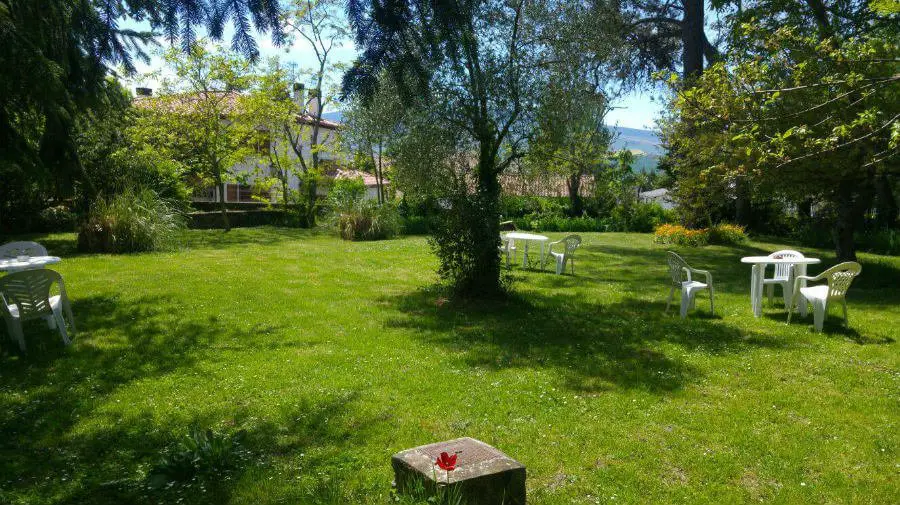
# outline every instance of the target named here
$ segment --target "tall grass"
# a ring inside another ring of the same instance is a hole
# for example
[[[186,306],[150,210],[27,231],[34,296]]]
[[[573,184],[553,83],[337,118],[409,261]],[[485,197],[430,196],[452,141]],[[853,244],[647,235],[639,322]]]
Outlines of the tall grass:
[[[175,206],[168,201],[159,197],[154,191],[147,189],[134,190],[129,189],[108,199],[102,198],[96,201],[79,227],[78,246],[80,250],[89,252],[120,253],[162,250],[173,247],[181,230],[185,227],[185,219]]]

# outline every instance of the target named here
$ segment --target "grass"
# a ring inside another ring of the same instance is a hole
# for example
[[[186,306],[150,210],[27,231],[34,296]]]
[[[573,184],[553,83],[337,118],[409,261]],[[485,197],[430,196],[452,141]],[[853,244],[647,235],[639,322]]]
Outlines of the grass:
[[[687,321],[662,313],[667,289],[663,249],[641,234],[584,234],[574,277],[513,269],[515,295],[504,302],[470,304],[446,300],[434,285],[436,261],[422,237],[353,244],[306,231],[263,228],[190,232],[181,252],[113,256],[75,254],[73,235],[39,236],[64,261],[56,266],[65,278],[80,331],[73,345],[64,349],[55,334],[38,323],[25,328],[31,351],[23,357],[3,337],[4,355],[0,357],[0,504],[167,503],[387,503],[392,500],[390,454],[415,445],[469,435],[497,446],[527,466],[529,503],[890,503],[900,496],[898,446],[900,258],[861,254],[863,272],[849,294],[851,329],[844,330],[834,310],[823,334],[813,333],[811,317],[786,325],[784,309],[766,307],[763,318],[752,318],[749,301],[750,268],[738,258],[782,248],[773,242],[679,250],[694,267],[712,269],[717,290],[717,316],[708,315],[705,294]],[[235,469],[159,488],[147,484],[155,465],[197,426],[224,437],[239,433],[249,457]],[[824,259],[810,274],[834,263],[832,252],[803,250]]]

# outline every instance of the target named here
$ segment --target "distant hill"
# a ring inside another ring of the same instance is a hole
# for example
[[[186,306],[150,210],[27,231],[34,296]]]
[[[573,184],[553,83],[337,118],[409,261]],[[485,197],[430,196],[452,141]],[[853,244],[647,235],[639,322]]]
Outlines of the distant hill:
[[[611,146],[613,150],[629,149],[636,154],[636,159],[633,168],[638,171],[642,172],[646,172],[655,170],[658,164],[659,158],[666,152],[660,145],[660,140],[657,134],[653,131],[616,126],[609,128],[617,135]],[[638,155],[637,152],[642,152],[644,155]]]
[[[666,152],[660,145],[660,140],[656,132],[648,130],[630,128],[618,126],[609,126],[616,136],[612,143],[612,150],[628,149],[635,153],[636,159],[634,166],[635,170],[643,172],[656,170],[659,158]],[[341,122],[343,118],[342,112],[337,111],[323,113],[323,118],[333,121]]]

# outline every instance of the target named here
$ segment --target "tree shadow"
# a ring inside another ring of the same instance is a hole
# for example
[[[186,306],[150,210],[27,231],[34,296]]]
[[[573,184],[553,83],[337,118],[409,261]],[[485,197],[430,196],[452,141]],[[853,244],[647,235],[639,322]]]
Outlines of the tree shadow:
[[[308,229],[265,226],[249,228],[235,228],[227,232],[218,229],[196,230],[190,230],[182,235],[181,247],[188,249],[223,249],[251,245],[276,245],[282,243],[304,240],[324,235],[329,232],[320,228]]]
[[[428,343],[449,348],[465,365],[496,370],[510,368],[553,368],[561,378],[564,386],[583,393],[594,393],[616,388],[639,389],[659,393],[675,391],[699,377],[700,371],[675,353],[664,351],[670,343],[685,349],[702,349],[711,353],[734,353],[750,347],[784,347],[784,341],[760,334],[747,334],[709,317],[681,319],[675,314],[664,315],[664,304],[630,298],[617,303],[599,305],[586,302],[578,295],[556,294],[550,296],[529,292],[527,297],[515,294],[502,301],[470,303],[457,301],[435,304],[441,295],[434,287],[382,300],[386,306],[394,306],[397,314],[387,320],[387,326],[414,330]]]
[[[324,394],[316,390],[269,419],[260,420],[247,406],[239,404],[216,409],[182,409],[188,415],[160,419],[147,410],[98,410],[113,401],[117,393],[134,384],[171,374],[202,373],[212,361],[224,360],[222,343],[233,352],[270,348],[273,344],[264,335],[280,329],[270,325],[259,325],[241,331],[212,317],[200,318],[184,312],[172,299],[146,296],[130,300],[114,296],[94,296],[72,301],[79,332],[73,345],[64,348],[55,332],[38,321],[25,327],[30,352],[0,358],[0,501],[28,496],[40,503],[226,503],[244,473],[268,464],[272,457],[323,445],[334,446],[318,460],[312,458],[304,463],[311,467],[328,464],[327,457],[340,458],[338,451],[348,442],[365,436],[371,423],[348,415],[357,393]],[[148,488],[142,475],[193,425],[231,432],[246,428],[251,460],[226,478],[216,478],[186,486],[176,485],[161,490]],[[280,342],[277,347],[319,345],[302,342]]]

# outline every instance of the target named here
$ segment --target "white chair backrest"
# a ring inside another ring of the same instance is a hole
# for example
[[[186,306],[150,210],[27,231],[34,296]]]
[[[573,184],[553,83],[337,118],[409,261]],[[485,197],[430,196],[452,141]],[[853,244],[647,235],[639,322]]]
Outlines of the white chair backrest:
[[[568,257],[573,255],[575,251],[580,245],[581,241],[581,237],[578,235],[569,235],[563,239],[565,247],[565,256]]]
[[[837,299],[844,298],[853,280],[861,271],[861,264],[854,262],[845,262],[832,267],[821,274],[822,276],[827,278],[829,290],[828,289],[828,299]]]
[[[0,300],[3,304],[2,310],[7,312],[7,305],[17,305],[19,318],[24,321],[52,313],[49,298],[50,298],[50,289],[54,283],[58,283],[62,292],[64,288],[60,274],[52,270],[46,269],[37,269],[11,273],[0,279]]]
[[[783,279],[785,280],[790,279],[791,271],[793,264],[789,263],[774,264],[775,268],[774,279]],[[804,255],[798,251],[792,250],[781,250],[773,253],[768,256],[769,258],[778,259],[792,258],[803,259]]]
[[[0,245],[0,259],[11,259],[21,255],[34,256],[47,256],[48,253],[45,247],[38,243],[29,241],[20,241],[18,242],[11,242],[6,244]]]
[[[685,260],[675,253],[671,251],[667,251],[667,262],[673,286],[681,287],[682,283],[687,280],[687,272],[685,269],[690,267]]]

